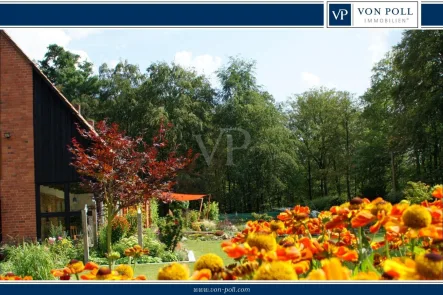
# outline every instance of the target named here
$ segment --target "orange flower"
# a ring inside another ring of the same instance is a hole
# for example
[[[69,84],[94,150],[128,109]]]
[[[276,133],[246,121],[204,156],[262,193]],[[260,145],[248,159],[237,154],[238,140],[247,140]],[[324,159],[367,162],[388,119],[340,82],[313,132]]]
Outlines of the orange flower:
[[[191,277],[190,279],[193,280],[211,280],[212,276],[212,274],[210,270],[208,269],[200,269],[202,270],[195,271]]]
[[[354,228],[361,227],[365,226],[376,219],[376,215],[375,217],[369,210],[361,210],[351,221],[351,226]]]
[[[241,257],[247,254],[248,252],[248,250],[243,245],[239,245],[230,241],[224,241],[221,246],[224,252],[230,257],[236,259]]]
[[[339,259],[335,258],[328,259],[322,260],[322,269],[318,269],[311,271],[307,278],[309,280],[350,280],[350,270],[345,267],[343,267]]]
[[[333,250],[333,254],[337,257],[343,260],[347,261],[351,261],[353,262],[358,261],[358,255],[357,251],[353,250],[350,250],[349,248],[342,246],[339,247]]]
[[[132,279],[135,280],[147,280],[147,277],[144,275],[140,275],[134,278]]]
[[[0,281],[9,281],[26,280],[33,280],[32,276],[28,276],[22,277],[16,275],[12,273],[8,273],[4,275],[0,275]]]
[[[430,226],[419,230],[418,235],[420,237],[429,237],[433,239],[440,240],[442,240],[443,238],[443,225],[432,225]]]
[[[432,196],[436,198],[441,199],[443,198],[443,185],[436,185],[433,190],[432,195]]]
[[[149,250],[147,249],[141,249],[143,248],[139,245],[136,245],[132,247],[125,250],[124,252],[125,256],[137,258],[139,258],[143,255],[145,255],[149,253]]]
[[[84,270],[91,270],[98,269],[99,267],[99,265],[93,262],[88,262],[85,266]]]
[[[77,274],[83,272],[85,267],[82,261],[76,260],[77,259],[72,259],[67,266],[67,268],[69,268],[71,272],[71,274]]]
[[[306,260],[305,260],[298,262],[294,264],[293,265],[294,269],[298,275],[308,272],[310,268],[310,261]]]
[[[310,211],[309,207],[297,205],[291,210],[286,209],[285,212],[279,214],[277,217],[280,220],[285,221],[294,219],[295,220],[304,220],[308,218],[309,218]]]

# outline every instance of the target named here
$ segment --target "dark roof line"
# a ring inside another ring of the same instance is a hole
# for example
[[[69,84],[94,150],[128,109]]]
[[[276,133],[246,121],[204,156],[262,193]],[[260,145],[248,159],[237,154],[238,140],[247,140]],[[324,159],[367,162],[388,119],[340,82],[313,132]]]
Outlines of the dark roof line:
[[[32,66],[35,71],[47,82],[52,89],[57,95],[66,105],[73,113],[85,126],[91,130],[94,130],[93,126],[91,125],[69,101],[55,86],[49,79],[39,68],[23,51],[12,39],[4,30],[0,30],[0,34],[3,34],[13,45],[25,58]]]

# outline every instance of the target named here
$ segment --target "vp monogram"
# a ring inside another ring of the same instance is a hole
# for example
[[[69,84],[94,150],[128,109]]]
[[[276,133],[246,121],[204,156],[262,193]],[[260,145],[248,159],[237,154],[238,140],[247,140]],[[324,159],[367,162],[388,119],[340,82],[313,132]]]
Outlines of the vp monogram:
[[[208,166],[210,165],[214,156],[215,152],[224,133],[226,133],[227,145],[227,160],[226,165],[233,166],[233,151],[240,149],[245,149],[249,146],[251,139],[250,134],[246,130],[239,128],[220,128],[220,132],[213,150],[209,156],[209,154],[203,141],[201,135],[194,135],[196,139]],[[229,133],[234,131],[239,132],[244,136],[244,143],[240,146],[233,146],[233,137]]]
[[[347,9],[339,9],[338,12],[334,11],[332,11],[332,12],[336,21],[337,20],[340,18],[340,20],[343,20],[344,18],[344,16],[348,15],[348,13]]]

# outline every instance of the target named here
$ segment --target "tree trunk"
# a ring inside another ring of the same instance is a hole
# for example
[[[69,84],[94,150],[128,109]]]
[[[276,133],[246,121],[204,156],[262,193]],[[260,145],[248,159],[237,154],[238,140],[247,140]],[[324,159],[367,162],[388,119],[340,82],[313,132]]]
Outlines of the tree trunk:
[[[309,199],[311,200],[313,199],[312,188],[312,182],[311,167],[311,163],[309,158],[308,163],[308,185],[309,195]]]
[[[108,218],[107,223],[107,251],[108,255],[110,255],[112,251],[112,226],[113,212],[112,208],[109,208],[112,206],[107,206],[108,211],[107,218]],[[110,260],[109,261],[109,268],[112,269],[112,264]]]
[[[345,123],[346,135],[346,181],[347,193],[347,197],[349,201],[351,200],[351,196],[350,179],[350,170],[349,166],[350,158],[349,137],[349,129],[348,122],[346,119]]]
[[[397,191],[396,182],[396,175],[394,159],[394,154],[395,153],[391,152],[391,166],[392,182],[392,191],[395,192]]]

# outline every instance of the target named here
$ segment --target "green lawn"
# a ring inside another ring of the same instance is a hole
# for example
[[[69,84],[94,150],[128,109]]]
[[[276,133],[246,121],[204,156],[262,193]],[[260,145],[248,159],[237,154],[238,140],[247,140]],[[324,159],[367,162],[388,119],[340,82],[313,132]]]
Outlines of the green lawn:
[[[224,261],[226,265],[230,264],[234,262],[234,260],[230,258],[222,251],[221,246],[221,241],[207,241],[187,240],[184,244],[186,249],[193,251],[196,259],[197,259],[204,254],[209,253],[213,253],[219,255]],[[135,271],[135,275],[146,275],[149,280],[155,280],[157,276],[158,270],[165,265],[170,263],[163,263],[161,264],[149,264],[137,265]],[[186,263],[189,267],[192,274],[194,263]]]

